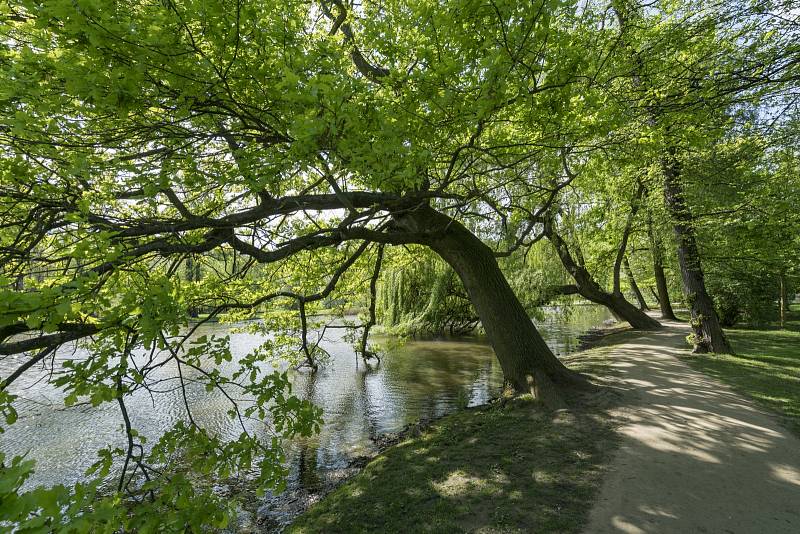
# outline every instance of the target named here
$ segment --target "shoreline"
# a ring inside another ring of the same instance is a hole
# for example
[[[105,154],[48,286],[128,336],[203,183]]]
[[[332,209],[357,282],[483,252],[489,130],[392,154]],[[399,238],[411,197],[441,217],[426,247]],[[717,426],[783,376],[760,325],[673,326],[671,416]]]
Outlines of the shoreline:
[[[597,347],[603,346],[606,339],[618,334],[629,332],[633,330],[630,326],[618,326],[619,322],[613,324],[605,327],[597,327],[589,329],[585,334],[578,336],[579,342],[578,349],[573,353],[577,353]]]
[[[410,423],[398,431],[380,435],[374,440],[375,450],[370,454],[356,456],[350,459],[345,467],[325,471],[323,480],[317,487],[298,487],[270,497],[251,497],[243,502],[236,520],[237,526],[222,532],[233,534],[275,534],[282,533],[315,504],[363,472],[368,464],[394,447],[410,439],[419,437],[443,421],[455,415],[492,409],[501,397],[494,397],[486,403],[461,408],[451,413]],[[247,482],[239,482],[228,485],[219,484],[228,488],[225,492],[230,495],[247,493],[254,494],[252,488],[247,488]],[[267,509],[268,505],[274,505],[272,509]]]
[[[286,489],[290,494],[279,499],[277,494],[271,497],[256,499],[242,506],[243,517],[237,517],[237,528],[229,531],[240,534],[257,533],[282,533],[314,505],[362,473],[368,464],[394,447],[410,439],[417,438],[441,422],[455,415],[492,409],[502,397],[493,397],[483,404],[461,408],[451,413],[410,423],[398,431],[381,435],[374,440],[375,450],[370,454],[357,456],[350,459],[345,467],[330,470],[323,475],[324,480],[317,486]],[[631,331],[630,326],[619,326],[619,321],[615,323],[591,328],[577,337],[579,343],[576,350],[564,356],[570,357],[603,346],[605,340],[617,334]]]
[[[573,398],[570,410],[546,410],[528,394],[509,400],[463,409],[422,425],[413,425],[396,441],[392,440],[360,470],[295,518],[287,527],[291,533],[321,532],[424,531],[473,531],[480,525],[498,527],[500,531],[528,531],[529,525],[537,525],[537,531],[577,531],[588,519],[587,501],[593,502],[618,443],[615,431],[616,422],[608,410],[619,400],[613,395],[583,395]],[[608,364],[605,347],[570,353],[569,364],[579,371],[603,377]],[[520,500],[531,503],[531,507],[519,507]]]

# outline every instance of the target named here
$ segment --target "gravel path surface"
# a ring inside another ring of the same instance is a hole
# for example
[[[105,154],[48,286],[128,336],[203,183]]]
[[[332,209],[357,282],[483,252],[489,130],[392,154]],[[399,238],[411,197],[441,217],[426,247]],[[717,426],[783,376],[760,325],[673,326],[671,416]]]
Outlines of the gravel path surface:
[[[592,511],[585,533],[752,533],[761,534],[800,533],[800,440],[779,425],[774,417],[715,379],[692,369],[676,357],[689,353],[685,339],[689,328],[677,323],[668,323],[662,331],[644,334],[614,348],[612,359],[621,377],[624,394],[622,405],[618,410],[622,443]]]

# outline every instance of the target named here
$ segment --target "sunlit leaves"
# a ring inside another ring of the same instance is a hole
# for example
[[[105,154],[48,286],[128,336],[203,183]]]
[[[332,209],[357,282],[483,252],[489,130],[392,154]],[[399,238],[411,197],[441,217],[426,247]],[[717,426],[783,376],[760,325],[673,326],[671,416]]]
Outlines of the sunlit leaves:
[[[0,7],[0,214],[0,328],[39,337],[83,328],[92,333],[73,343],[87,356],[62,358],[54,376],[69,405],[116,403],[121,412],[128,396],[165,384],[185,400],[183,421],[152,445],[132,428],[124,430],[135,446],[136,478],[122,492],[90,506],[90,486],[33,493],[10,521],[44,524],[34,500],[46,500],[47,513],[67,507],[76,526],[119,520],[120,529],[146,531],[224,526],[232,510],[208,490],[206,480],[256,471],[260,487],[280,487],[285,474],[280,440],[313,433],[320,425],[320,411],[291,392],[288,366],[325,358],[319,342],[325,314],[364,307],[374,247],[340,272],[359,245],[341,237],[349,227],[385,232],[398,214],[395,206],[370,206],[354,221],[347,203],[323,213],[304,209],[285,197],[355,192],[430,193],[433,206],[468,222],[467,226],[491,244],[513,242],[529,216],[545,203],[564,173],[562,155],[583,175],[557,196],[566,206],[558,213],[591,269],[602,271],[610,262],[638,180],[658,182],[652,170],[668,141],[702,154],[732,126],[724,105],[712,102],[721,75],[739,66],[738,41],[711,17],[695,16],[684,3],[668,1],[648,9],[624,37],[605,4],[551,0],[366,1],[349,9],[339,27],[317,2],[26,0]],[[231,400],[227,415],[241,425],[242,433],[227,440],[208,431],[192,417],[187,386]],[[232,354],[229,337],[193,334],[198,323],[217,319],[262,335],[264,341],[246,355]],[[525,292],[560,279],[539,246],[528,261],[505,265],[527,271],[511,281]],[[104,449],[95,473],[109,480],[120,474],[118,451]],[[776,33],[746,42],[764,66],[761,51],[778,45]],[[293,251],[280,261],[258,264],[246,246],[265,252]],[[9,424],[17,417],[10,392],[0,392],[0,411]],[[451,272],[436,267],[429,281],[456,291]],[[31,466],[17,459],[9,479],[24,480]],[[111,513],[110,504],[129,504],[131,495],[144,504]],[[777,189],[746,193],[757,200],[786,193]],[[356,57],[389,74],[370,77]],[[307,246],[314,236],[325,236],[334,246]],[[457,294],[447,296],[464,314],[469,308]],[[744,232],[763,221],[739,219]],[[641,63],[624,49],[641,51]]]

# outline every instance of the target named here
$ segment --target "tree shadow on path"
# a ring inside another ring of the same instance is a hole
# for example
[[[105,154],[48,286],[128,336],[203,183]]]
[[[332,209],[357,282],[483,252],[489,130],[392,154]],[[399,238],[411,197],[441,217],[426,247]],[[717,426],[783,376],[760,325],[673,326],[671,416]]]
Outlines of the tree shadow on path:
[[[692,369],[675,356],[687,354],[685,337],[689,330],[681,325],[671,324],[662,331],[639,335],[611,349],[610,358],[626,391],[623,406],[617,413],[624,422],[619,430],[622,442],[586,528],[586,533],[623,532],[628,533],[669,532],[800,533],[800,440],[778,424],[774,417],[717,380]]]

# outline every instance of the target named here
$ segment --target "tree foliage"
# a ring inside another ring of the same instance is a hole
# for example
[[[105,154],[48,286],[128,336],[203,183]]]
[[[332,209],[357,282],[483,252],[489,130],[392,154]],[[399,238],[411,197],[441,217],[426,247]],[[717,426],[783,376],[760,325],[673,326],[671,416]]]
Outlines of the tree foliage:
[[[786,119],[796,108],[798,25],[790,3],[690,2],[574,2],[569,0],[405,2],[186,0],[177,1],[22,0],[0,6],[0,358],[22,355],[0,383],[0,410],[7,426],[18,418],[14,381],[41,366],[52,368],[66,405],[113,403],[119,408],[124,446],[104,449],[84,484],[22,490],[33,466],[27,458],[0,459],[0,519],[23,532],[200,529],[227,524],[232,504],[215,496],[205,481],[253,471],[259,488],[281,488],[285,474],[280,440],[315,432],[321,422],[319,410],[293,394],[281,360],[315,369],[321,360],[320,333],[333,324],[317,315],[322,309],[366,307],[359,352],[369,357],[367,338],[374,322],[449,329],[481,320],[510,384],[556,397],[558,389],[586,384],[556,359],[533,327],[523,304],[541,304],[566,273],[543,248],[545,234],[564,233],[563,243],[599,289],[621,298],[620,266],[626,254],[638,273],[651,240],[642,237],[648,223],[664,238],[668,221],[663,200],[654,200],[671,168],[698,223],[692,223],[713,289],[727,286],[741,263],[750,275],[796,276],[797,122]],[[230,417],[242,424],[239,439],[225,440],[196,423],[187,399],[183,421],[150,444],[131,426],[125,399],[165,380],[186,399],[187,378],[230,399]],[[196,336],[198,325],[215,318],[232,321],[259,319],[248,327],[266,334],[264,344],[234,363],[226,337]],[[383,247],[408,245],[425,260],[406,266]],[[57,366],[55,356],[76,348],[83,354]],[[742,242],[729,263],[720,252]],[[511,276],[510,286],[495,257]]]

